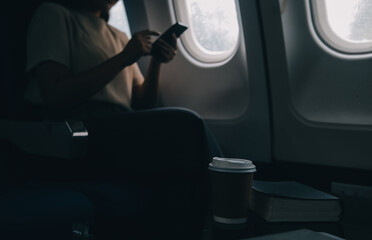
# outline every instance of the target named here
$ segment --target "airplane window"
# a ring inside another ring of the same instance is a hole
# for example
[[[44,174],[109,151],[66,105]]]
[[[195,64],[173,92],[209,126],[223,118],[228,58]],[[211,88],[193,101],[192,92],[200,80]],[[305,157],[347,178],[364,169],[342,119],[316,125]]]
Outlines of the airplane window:
[[[372,51],[372,0],[312,0],[314,20],[318,32],[323,39],[332,47],[346,53],[363,53]]]
[[[129,25],[123,0],[120,0],[111,8],[110,13],[110,17],[108,23],[109,24],[114,27],[125,33],[129,37],[127,38],[131,38],[131,34]]]
[[[182,22],[189,26],[189,30],[182,37],[183,43],[188,52],[196,59],[203,62],[218,62],[223,61],[231,57],[237,48],[239,36],[239,26],[237,12],[237,8],[234,0],[174,0],[177,18]]]

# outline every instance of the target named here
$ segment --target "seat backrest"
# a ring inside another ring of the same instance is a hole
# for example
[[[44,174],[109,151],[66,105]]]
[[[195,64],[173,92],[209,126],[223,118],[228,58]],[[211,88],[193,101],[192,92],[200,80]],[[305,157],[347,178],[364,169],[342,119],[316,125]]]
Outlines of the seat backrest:
[[[23,95],[27,84],[27,80],[25,71],[26,57],[26,39],[28,26],[34,10],[45,0],[19,0],[15,2],[7,3],[0,17],[1,25],[0,49],[1,63],[0,94],[0,118],[17,118],[21,116],[24,109]]]
[[[43,114],[35,108],[31,109],[26,106],[23,96],[27,83],[27,77],[25,72],[26,58],[26,47],[27,29],[33,13],[38,6],[46,0],[18,0],[16,9],[9,7],[4,7],[11,10],[0,16],[2,28],[0,30],[4,33],[0,35],[1,43],[1,60],[0,99],[0,139],[7,140],[24,151],[31,154],[49,156],[63,158],[73,158],[85,156],[88,134],[82,122],[76,121],[65,121],[61,119],[53,119],[56,121],[45,121]],[[53,2],[61,2],[61,0],[57,0]]]

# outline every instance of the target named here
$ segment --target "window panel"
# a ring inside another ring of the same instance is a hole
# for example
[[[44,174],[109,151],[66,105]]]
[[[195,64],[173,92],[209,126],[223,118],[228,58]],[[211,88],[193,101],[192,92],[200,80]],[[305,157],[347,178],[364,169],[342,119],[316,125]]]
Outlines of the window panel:
[[[345,53],[366,53],[372,51],[372,0],[312,0],[312,10],[315,26],[320,36],[325,42],[326,44],[335,49]]]
[[[328,15],[328,20],[331,27],[335,32],[338,35],[342,38],[347,41],[356,42],[361,42],[372,41],[372,0],[326,0],[325,2]]]
[[[226,60],[233,55],[237,47],[239,36],[239,26],[237,12],[237,8],[234,0],[175,0],[176,14],[179,20],[189,26],[189,30],[181,37],[186,48],[191,55],[198,60],[204,62],[218,62]]]
[[[229,50],[229,49],[233,48],[238,36],[238,27],[235,4],[233,0],[228,1],[224,0],[206,0],[202,1],[198,0],[189,0],[188,3],[189,6],[193,29],[196,38],[199,44],[207,50],[216,52]]]

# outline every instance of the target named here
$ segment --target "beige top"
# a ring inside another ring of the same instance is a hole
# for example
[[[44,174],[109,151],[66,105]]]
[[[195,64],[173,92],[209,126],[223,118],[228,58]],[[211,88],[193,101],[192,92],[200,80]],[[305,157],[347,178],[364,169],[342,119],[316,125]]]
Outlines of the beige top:
[[[101,63],[122,51],[128,42],[127,36],[123,33],[106,23],[103,19],[88,13],[73,11],[54,3],[43,3],[36,11],[31,21],[27,38],[27,60],[26,71],[28,72],[44,61],[54,61],[62,64],[69,68],[72,72],[77,73],[87,70]],[[144,80],[143,76],[140,71],[136,63],[123,69],[114,79],[90,99],[119,104],[124,106],[130,108],[132,89],[133,85],[141,84]],[[37,104],[43,104],[43,101],[38,82],[35,78],[30,77],[29,84],[26,90],[25,98],[31,102]]]

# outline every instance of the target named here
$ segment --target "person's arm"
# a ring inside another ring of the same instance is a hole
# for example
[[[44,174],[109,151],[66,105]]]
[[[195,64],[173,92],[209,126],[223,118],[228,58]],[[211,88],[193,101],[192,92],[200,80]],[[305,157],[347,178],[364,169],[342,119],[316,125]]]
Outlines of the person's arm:
[[[152,53],[153,56],[150,61],[145,78],[145,81],[139,85],[133,86],[132,95],[132,100],[131,105],[133,109],[143,109],[152,108],[156,106],[159,90],[159,83],[161,64],[170,62],[174,58],[176,54],[177,48],[177,38],[173,33],[172,42],[168,43],[162,40],[159,40],[157,46],[154,46]]]
[[[87,100],[100,90],[114,78],[121,70],[137,61],[140,57],[148,54],[151,52],[152,44],[150,39],[152,35],[158,35],[157,32],[147,30],[145,31],[134,34],[132,38],[122,52],[107,60],[101,64],[81,73],[73,73],[64,65],[56,62],[50,61],[43,62],[34,69],[33,73],[38,80],[44,100],[48,107],[53,108],[62,108],[76,105]]]

